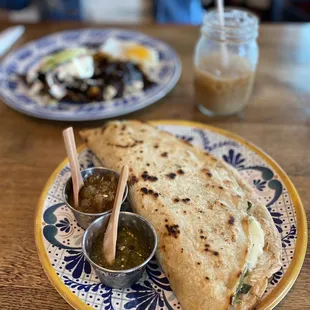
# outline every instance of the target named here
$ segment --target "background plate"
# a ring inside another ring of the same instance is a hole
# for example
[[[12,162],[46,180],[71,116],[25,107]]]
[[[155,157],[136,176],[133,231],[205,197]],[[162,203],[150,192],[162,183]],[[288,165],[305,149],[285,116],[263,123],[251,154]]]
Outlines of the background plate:
[[[1,65],[0,86],[0,94],[4,102],[14,109],[26,114],[43,119],[74,121],[104,119],[127,114],[134,111],[141,109],[157,101],[165,96],[175,85],[179,79],[181,72],[181,62],[173,49],[163,42],[152,38],[142,33],[117,29],[81,29],[83,30],[66,31],[53,34],[31,42],[7,56]],[[159,64],[154,73],[154,77],[158,84],[152,87],[145,92],[109,101],[84,104],[61,104],[57,106],[42,106],[40,97],[34,97],[29,94],[29,90],[20,80],[16,79],[16,74],[24,74],[33,68],[43,56],[62,49],[76,46],[89,45],[93,46],[102,44],[105,40],[112,37],[122,40],[132,40],[153,48],[159,52]]]
[[[43,191],[37,209],[35,225],[35,236],[38,253],[44,269],[50,280],[62,296],[74,307],[78,309],[91,308],[105,310],[134,309],[138,310],[147,309],[182,309],[170,287],[168,281],[155,258],[149,263],[142,279],[136,284],[126,289],[112,289],[99,282],[95,274],[83,256],[81,249],[81,240],[84,230],[78,226],[72,213],[65,205],[62,200],[62,189],[70,174],[67,158],[58,167],[50,178]],[[259,309],[269,309],[275,306],[285,295],[296,280],[303,262],[307,246],[307,225],[304,209],[295,188],[283,170],[267,155],[258,148],[239,137],[226,131],[202,124],[182,121],[153,122],[161,129],[169,132],[221,158],[237,169],[252,186],[271,214],[282,240],[283,267],[270,280]],[[101,164],[90,150],[83,146],[79,149],[81,169]]]

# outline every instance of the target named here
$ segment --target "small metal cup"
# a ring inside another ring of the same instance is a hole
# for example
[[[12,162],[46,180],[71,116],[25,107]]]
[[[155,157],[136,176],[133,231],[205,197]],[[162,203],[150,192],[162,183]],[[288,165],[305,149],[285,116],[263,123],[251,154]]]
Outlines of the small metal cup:
[[[63,193],[63,197],[64,201],[69,208],[70,208],[74,215],[78,223],[82,228],[86,229],[93,221],[101,216],[106,214],[111,213],[111,210],[100,213],[85,213],[75,209],[68,201],[68,197],[69,195],[73,190],[72,182],[72,178],[70,177],[67,181],[64,187]],[[91,175],[96,174],[103,175],[107,173],[113,173],[119,177],[119,173],[113,170],[101,167],[92,167],[94,168],[89,168],[81,171],[81,173],[83,180],[84,180]],[[128,185],[126,185],[126,186],[122,203],[125,201],[128,194]]]
[[[129,287],[141,277],[145,269],[146,265],[155,254],[157,247],[157,236],[154,228],[146,219],[136,214],[129,212],[120,212],[119,223],[119,227],[124,227],[132,228],[140,233],[149,241],[149,245],[152,251],[148,258],[140,265],[127,270],[113,270],[102,267],[93,262],[90,257],[90,253],[93,245],[93,241],[96,240],[99,235],[103,235],[106,229],[111,214],[107,214],[94,221],[87,229],[84,234],[82,244],[82,250],[85,257],[87,259],[94,269],[101,282],[113,288],[124,288]]]

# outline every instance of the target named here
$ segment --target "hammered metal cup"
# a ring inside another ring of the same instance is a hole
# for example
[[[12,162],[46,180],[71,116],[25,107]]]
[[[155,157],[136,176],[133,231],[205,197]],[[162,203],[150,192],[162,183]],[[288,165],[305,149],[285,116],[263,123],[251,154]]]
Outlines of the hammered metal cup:
[[[119,223],[119,227],[127,227],[135,230],[149,241],[149,246],[152,250],[148,258],[141,264],[133,268],[126,270],[113,270],[102,267],[93,262],[90,257],[90,253],[93,245],[93,241],[96,240],[99,235],[103,235],[106,229],[111,214],[107,214],[94,221],[87,229],[84,234],[82,244],[82,250],[85,257],[89,262],[95,271],[101,282],[113,288],[125,288],[129,287],[141,277],[145,269],[146,265],[155,254],[157,247],[157,236],[154,228],[146,219],[136,214],[129,212],[120,212]]]
[[[64,201],[68,207],[69,208],[70,208],[74,215],[78,223],[81,227],[85,229],[96,219],[103,215],[111,213],[112,210],[107,211],[100,213],[85,213],[77,210],[72,206],[70,204],[68,200],[69,192],[70,194],[73,190],[72,183],[72,178],[70,177],[67,181],[64,187],[63,193],[63,197]],[[83,180],[84,180],[91,175],[96,174],[103,175],[107,173],[114,173],[119,179],[119,173],[113,170],[101,167],[92,167],[94,168],[89,168],[81,171],[81,173]],[[126,186],[122,203],[125,201],[128,194],[128,185],[126,185]]]

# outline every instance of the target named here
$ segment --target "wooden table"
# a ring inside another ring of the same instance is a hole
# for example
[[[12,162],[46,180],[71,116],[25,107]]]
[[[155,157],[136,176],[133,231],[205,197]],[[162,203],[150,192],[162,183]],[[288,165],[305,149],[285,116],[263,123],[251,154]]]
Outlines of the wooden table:
[[[250,105],[246,110],[243,118],[238,117],[216,118],[212,119],[202,115],[196,110],[193,99],[193,90],[192,81],[193,77],[192,56],[195,43],[199,35],[199,29],[195,27],[179,26],[142,26],[137,29],[167,42],[175,49],[180,56],[183,64],[183,73],[177,86],[168,96],[159,102],[141,111],[131,114],[125,117],[143,120],[158,119],[187,119],[211,124],[234,132],[246,138],[265,150],[284,168],[297,188],[307,211],[310,211],[310,89],[309,85],[310,81],[310,25],[262,25],[259,38],[260,58],[254,93]],[[34,213],[40,193],[48,177],[65,156],[61,132],[70,123],[41,120],[23,115],[0,103],[0,173],[1,177],[0,216],[0,309],[70,309],[70,307],[55,290],[46,277],[37,256],[34,240]],[[307,256],[299,277],[291,291],[278,307],[280,309],[310,309],[310,257]],[[54,23],[27,25],[25,34],[20,44],[60,30],[84,27],[80,24]],[[81,128],[102,125],[103,121],[73,124],[77,128]],[[6,28],[9,24],[0,24],[0,30]]]

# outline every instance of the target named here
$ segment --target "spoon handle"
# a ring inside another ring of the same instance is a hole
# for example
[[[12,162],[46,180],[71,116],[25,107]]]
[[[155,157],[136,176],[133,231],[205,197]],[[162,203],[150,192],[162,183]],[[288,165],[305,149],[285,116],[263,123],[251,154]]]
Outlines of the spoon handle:
[[[108,263],[112,264],[115,259],[116,251],[116,245],[118,228],[118,224],[121,205],[126,185],[128,177],[128,166],[123,166],[120,174],[120,178],[118,184],[116,195],[114,202],[113,208],[109,222],[105,234],[103,246],[103,251],[106,259]]]
[[[80,171],[78,159],[76,150],[76,146],[74,136],[73,129],[74,128],[70,127],[63,131],[63,136],[67,153],[69,161],[71,171],[73,187],[74,201],[75,206],[77,207],[79,202],[78,199],[79,191],[80,189],[84,184]]]

